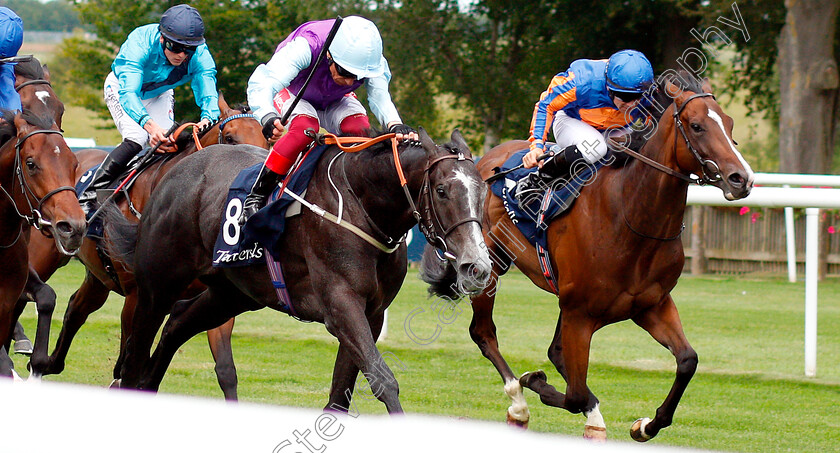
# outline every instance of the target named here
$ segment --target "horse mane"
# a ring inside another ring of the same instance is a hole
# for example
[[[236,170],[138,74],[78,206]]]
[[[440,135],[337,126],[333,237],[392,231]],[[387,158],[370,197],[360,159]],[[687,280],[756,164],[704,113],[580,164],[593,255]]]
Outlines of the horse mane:
[[[0,126],[0,144],[4,143],[17,135],[17,130],[14,124],[14,122],[16,111],[2,110],[2,116],[5,121]],[[28,123],[41,129],[51,129],[55,122],[53,118],[45,114],[43,115],[39,115],[25,108],[22,113],[22,118]]]
[[[41,80],[45,78],[43,67],[39,60],[34,57],[30,61],[20,62],[14,65],[14,70],[15,74],[28,79],[35,80]]]
[[[652,90],[651,90],[644,95],[644,111],[649,114],[651,120],[658,124],[661,121],[665,111],[674,101],[664,88],[668,82],[685,91],[690,91],[696,93],[703,93],[702,81],[692,74],[684,70],[676,71],[668,70],[658,76]],[[634,130],[630,135],[630,142],[628,146],[631,149],[638,152],[647,141],[644,136],[649,133],[649,128],[644,127],[639,130]],[[623,165],[627,158],[625,154],[618,154],[616,163]]]

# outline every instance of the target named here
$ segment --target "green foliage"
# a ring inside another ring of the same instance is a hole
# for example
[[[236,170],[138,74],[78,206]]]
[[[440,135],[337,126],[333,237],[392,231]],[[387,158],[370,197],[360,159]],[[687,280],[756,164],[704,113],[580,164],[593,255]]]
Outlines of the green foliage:
[[[74,9],[69,1],[63,0],[59,0],[46,3],[36,0],[3,0],[2,5],[11,9],[17,13],[23,21],[25,31],[46,31],[69,32],[81,26],[78,14]]]

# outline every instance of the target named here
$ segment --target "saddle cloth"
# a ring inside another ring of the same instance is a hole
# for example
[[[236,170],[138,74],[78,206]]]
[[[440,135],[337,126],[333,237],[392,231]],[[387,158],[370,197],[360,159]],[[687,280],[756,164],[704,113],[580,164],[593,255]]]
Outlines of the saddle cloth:
[[[101,191],[110,195],[134,169],[138,166],[145,155],[152,148],[147,148],[132,159],[121,175],[109,183],[107,187]],[[97,164],[86,171],[79,180],[75,186],[75,191],[78,199],[85,192],[93,181],[93,176],[102,164]],[[88,213],[86,219],[89,223],[85,236],[97,239],[102,238],[103,230],[102,216],[99,216],[91,221],[90,217],[94,214],[94,211]],[[130,188],[134,181],[144,169],[161,160],[167,160],[175,155],[175,153],[156,153],[145,162],[143,169],[139,169],[134,175],[132,180],[125,184],[124,189]],[[105,201],[97,192],[100,204]]]
[[[263,247],[274,257],[279,257],[279,240],[284,231],[287,211],[296,201],[290,196],[285,194],[278,198],[280,188],[276,188],[269,199],[269,203],[250,218],[241,229],[238,223],[244,201],[254,184],[263,164],[261,163],[242,170],[230,186],[222,218],[221,228],[214,247],[213,267],[227,267],[251,265],[265,258]],[[317,163],[328,146],[318,146],[308,152],[301,163],[288,179],[287,186],[292,192],[302,195],[314,173]]]
[[[491,185],[491,192],[501,198],[508,215],[512,221],[532,245],[539,245],[547,250],[547,229],[550,221],[564,214],[572,205],[584,186],[590,183],[598,171],[604,164],[600,161],[593,164],[575,167],[576,172],[573,176],[565,175],[556,179],[550,184],[550,188],[541,196],[526,198],[521,205],[513,193],[519,180],[536,171],[536,167],[529,169],[520,168],[507,174],[505,178],[494,181]],[[494,169],[497,173],[511,169],[521,164],[523,156],[529,151],[525,149],[515,153],[500,167]]]

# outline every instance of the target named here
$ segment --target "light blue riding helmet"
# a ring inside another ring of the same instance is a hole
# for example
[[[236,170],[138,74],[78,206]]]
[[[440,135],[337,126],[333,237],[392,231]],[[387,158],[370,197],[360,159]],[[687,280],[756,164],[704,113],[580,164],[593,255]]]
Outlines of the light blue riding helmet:
[[[608,88],[616,92],[637,93],[642,93],[653,83],[654,77],[652,65],[644,54],[635,50],[622,50],[610,56],[606,69],[606,81]]]
[[[329,48],[332,59],[342,67],[357,76],[358,79],[378,77],[385,72],[386,61],[382,54],[383,46],[380,34],[375,24],[368,19],[358,16],[349,16],[344,18]]]
[[[0,7],[0,58],[16,56],[23,42],[23,23],[19,16],[13,11],[6,7]]]

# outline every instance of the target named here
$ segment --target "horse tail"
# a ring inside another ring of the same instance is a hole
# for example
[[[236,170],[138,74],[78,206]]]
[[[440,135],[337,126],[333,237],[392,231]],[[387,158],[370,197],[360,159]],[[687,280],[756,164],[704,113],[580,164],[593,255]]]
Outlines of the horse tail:
[[[116,204],[112,202],[107,202],[102,209],[102,220],[104,223],[104,228],[106,240],[111,257],[119,259],[128,270],[133,272],[134,264],[134,255],[138,234],[139,224],[128,220],[123,214]]]
[[[438,256],[434,247],[427,244],[424,249],[420,265],[420,278],[425,282],[430,285],[428,289],[430,296],[436,296],[450,300],[457,300],[462,296],[457,289],[457,271],[449,260],[441,260]]]

